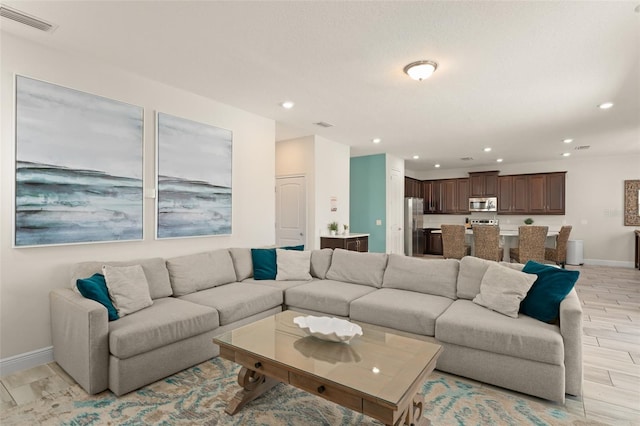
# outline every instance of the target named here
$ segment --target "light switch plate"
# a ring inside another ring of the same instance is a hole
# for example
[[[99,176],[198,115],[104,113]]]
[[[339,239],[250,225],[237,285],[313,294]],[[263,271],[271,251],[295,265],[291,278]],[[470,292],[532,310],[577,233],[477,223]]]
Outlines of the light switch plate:
[[[378,219],[376,221],[376,225],[379,226],[383,225],[382,224],[382,220]]]

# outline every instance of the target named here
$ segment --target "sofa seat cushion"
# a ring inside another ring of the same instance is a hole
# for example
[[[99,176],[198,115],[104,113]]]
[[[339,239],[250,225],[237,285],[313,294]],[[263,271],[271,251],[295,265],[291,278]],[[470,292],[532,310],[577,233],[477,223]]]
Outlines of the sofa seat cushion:
[[[294,287],[311,282],[311,280],[290,280],[286,281],[270,280],[256,280],[252,278],[249,278],[242,281],[244,283],[257,285],[262,286],[262,285],[270,287],[277,288],[281,290],[286,290],[286,289]]]
[[[511,318],[478,305],[470,301],[458,299],[436,320],[435,338],[444,342],[524,359],[558,365],[562,365],[564,361],[564,351],[563,340],[558,326],[544,323],[522,314],[517,318]]]
[[[290,288],[285,291],[285,303],[291,309],[299,308],[314,311],[322,312],[333,315],[348,317],[350,303],[354,300],[376,290],[375,288],[367,285],[362,285],[330,280],[319,280]]]
[[[219,313],[220,325],[223,326],[248,317],[282,305],[283,301],[283,294],[282,290],[270,286],[240,282],[235,282],[200,291],[182,297],[179,299],[215,308]]]
[[[217,311],[209,307],[195,304],[170,297],[153,300],[153,305],[109,323],[109,350],[116,358],[125,359],[143,353],[213,330],[220,325]]]
[[[436,320],[454,301],[446,297],[396,289],[383,288],[353,301],[350,307],[350,319],[378,325],[425,336],[434,336]]]

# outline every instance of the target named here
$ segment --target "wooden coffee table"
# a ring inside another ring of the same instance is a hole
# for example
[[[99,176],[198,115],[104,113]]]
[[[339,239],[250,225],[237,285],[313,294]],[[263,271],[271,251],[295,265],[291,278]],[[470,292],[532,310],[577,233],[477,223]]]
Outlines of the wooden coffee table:
[[[238,382],[242,387],[228,404],[226,412],[232,416],[244,406],[280,382],[286,383],[376,419],[387,425],[429,425],[429,420],[422,416],[423,408],[423,398],[420,391],[429,374],[433,371],[442,350],[441,345],[413,337],[407,333],[399,334],[384,328],[358,322],[362,327],[364,336],[357,336],[349,344],[328,342],[307,335],[293,323],[293,318],[304,314],[293,311],[285,311],[215,337],[212,341],[220,346],[220,356],[243,366],[238,374]]]

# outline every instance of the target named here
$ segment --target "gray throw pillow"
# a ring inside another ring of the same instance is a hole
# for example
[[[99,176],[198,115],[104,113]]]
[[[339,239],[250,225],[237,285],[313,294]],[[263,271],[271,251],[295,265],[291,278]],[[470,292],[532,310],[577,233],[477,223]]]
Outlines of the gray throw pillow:
[[[305,251],[276,249],[276,255],[277,271],[276,280],[280,281],[289,280],[311,280],[310,265],[311,251]]]
[[[537,278],[537,275],[524,273],[508,267],[501,266],[497,264],[493,264],[488,267],[482,279],[480,287],[480,292],[473,300],[474,303],[485,307],[513,318],[517,318],[521,301],[522,301]]]
[[[129,314],[136,312],[153,304],[153,302],[150,296],[149,288],[144,271],[141,265],[125,266],[120,267],[108,265],[102,267],[109,295],[117,311],[120,318]]]

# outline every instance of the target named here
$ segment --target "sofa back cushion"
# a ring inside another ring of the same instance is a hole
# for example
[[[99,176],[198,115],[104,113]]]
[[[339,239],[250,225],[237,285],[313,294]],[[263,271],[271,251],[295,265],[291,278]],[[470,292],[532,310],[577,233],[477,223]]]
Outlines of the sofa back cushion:
[[[216,250],[171,258],[166,261],[171,281],[174,296],[182,296],[202,290],[229,283],[236,281],[236,274],[231,256],[227,249]]]
[[[253,277],[253,268],[251,250],[250,248],[230,248],[229,251],[233,261],[234,267],[236,274],[236,280],[241,281]]]
[[[472,300],[480,293],[480,286],[483,278],[489,266],[497,262],[492,261],[470,256],[465,256],[460,261],[457,285],[457,298]],[[521,271],[524,265],[517,263],[499,262],[500,265],[519,271]]]
[[[314,250],[311,251],[311,263],[310,270],[312,277],[320,279],[325,279],[328,271],[331,265],[333,250],[328,248],[324,248],[326,249]]]
[[[119,266],[124,266],[141,265],[146,277],[151,298],[156,299],[171,296],[173,292],[168,271],[164,259],[160,258],[149,258],[147,259],[140,259],[128,261],[118,261],[104,262],[94,261],[82,262],[72,265],[71,272],[72,287],[77,289],[76,284],[76,280],[87,278],[92,276],[96,273],[102,273],[102,265]]]
[[[383,278],[388,256],[386,253],[365,253],[352,251],[348,251],[343,249],[335,249],[332,256],[331,265],[326,275],[326,279],[370,286],[379,288],[382,286]]]
[[[456,299],[457,283],[460,262],[456,259],[423,259],[395,254],[390,254],[387,266],[384,275],[383,283],[382,287],[413,291],[428,294],[446,297],[454,300]]]

